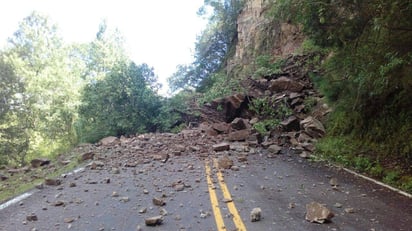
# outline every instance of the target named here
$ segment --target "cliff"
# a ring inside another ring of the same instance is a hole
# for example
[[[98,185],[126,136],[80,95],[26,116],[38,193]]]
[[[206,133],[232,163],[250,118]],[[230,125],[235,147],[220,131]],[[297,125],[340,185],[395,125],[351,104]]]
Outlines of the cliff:
[[[280,22],[269,16],[270,14],[271,1],[263,0],[247,0],[244,8],[240,14],[237,21],[238,43],[237,41],[235,54],[229,63],[228,67],[229,71],[234,66],[245,66],[252,65],[257,56],[264,55],[271,55],[275,59],[278,57],[285,57],[295,52],[300,46],[303,41],[304,37],[299,27],[291,24],[290,23]]]

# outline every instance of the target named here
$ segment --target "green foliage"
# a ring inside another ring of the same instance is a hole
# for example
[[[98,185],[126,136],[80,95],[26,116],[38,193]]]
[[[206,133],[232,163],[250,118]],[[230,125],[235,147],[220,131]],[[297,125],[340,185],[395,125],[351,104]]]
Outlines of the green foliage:
[[[318,102],[316,98],[312,96],[310,96],[305,98],[303,103],[305,107],[304,107],[306,112],[308,113],[312,112],[314,107],[318,104]]]
[[[376,164],[371,167],[370,166],[369,173],[369,174],[373,177],[379,178],[378,179],[382,177],[384,173],[384,168],[378,163],[374,163]]]
[[[160,104],[160,100],[150,86],[147,79],[151,79],[154,75],[153,70],[145,64],[138,66],[133,63],[127,64],[119,63],[104,79],[93,81],[87,85],[83,91],[82,98],[83,103],[80,107],[79,133],[81,142],[94,142],[103,137],[109,135],[113,135],[117,136],[152,131],[156,128],[154,121],[155,115],[159,115]]]
[[[284,62],[285,61],[281,59],[275,62],[272,62],[272,57],[269,55],[261,55],[256,58],[256,62],[257,68],[254,74],[254,78],[259,78],[281,73],[281,66],[282,66]]]
[[[343,165],[348,167],[351,163],[350,158],[355,148],[352,146],[350,146],[347,139],[339,137],[333,137],[329,136],[319,140],[319,141],[316,145],[316,153],[324,158]]]
[[[260,121],[254,124],[253,123],[253,127],[259,134],[264,135],[269,135],[269,133],[279,125],[280,121],[277,119],[267,119]]]
[[[316,45],[314,41],[310,39],[306,38],[303,42],[300,49],[304,53],[310,53],[317,52],[326,53],[328,50],[318,45]],[[318,61],[320,60],[316,60],[314,61]]]
[[[196,110],[196,105],[194,104],[194,100],[196,96],[195,92],[183,90],[170,98],[166,98],[162,100],[162,104],[159,115],[156,119],[157,130],[161,132],[170,131],[174,133],[180,132],[184,128],[191,122],[197,122],[199,116]]]
[[[124,47],[124,39],[121,34],[117,29],[113,30],[110,30],[105,19],[100,24],[96,37],[92,42],[85,47],[85,51],[79,51],[86,54],[83,57],[83,62],[86,66],[84,77],[85,78],[90,81],[103,78],[117,65],[120,63],[128,62],[128,58]]]
[[[287,106],[286,102],[280,101],[275,101],[269,97],[258,98],[252,99],[249,105],[249,110],[256,115],[258,115],[261,120],[252,126],[259,132],[259,133],[263,135],[267,135],[271,131],[277,127],[281,121],[293,114],[292,110]]]
[[[226,61],[234,47],[237,39],[237,17],[243,5],[243,0],[206,0],[204,6],[199,10],[199,14],[204,15],[209,8],[214,12],[210,14],[209,22],[206,28],[198,38],[195,47],[195,60],[189,65],[184,65],[178,66],[177,72],[172,75],[169,80],[169,84],[172,90],[176,90],[182,88],[189,88],[187,87],[208,89],[214,81],[209,79],[217,72],[224,67]]]
[[[383,182],[389,184],[396,184],[396,183],[400,178],[400,174],[399,172],[394,170],[395,171],[390,171],[386,173],[386,174],[383,178]]]
[[[283,101],[274,101],[272,98],[268,97],[261,97],[263,98],[258,98],[252,99],[249,105],[249,109],[257,115],[262,118],[275,118],[279,120],[283,120],[293,114],[292,110],[288,107],[287,103]]]
[[[401,188],[410,193],[412,192],[412,176],[408,176],[410,177],[405,177],[402,179],[400,180],[402,181]]]
[[[355,169],[362,171],[369,171],[373,164],[372,164],[370,159],[366,157],[362,156],[357,156],[353,158],[354,166]]]
[[[312,79],[326,97],[329,102],[334,108],[327,125],[328,134],[349,143],[354,143],[359,149],[353,151],[337,150],[334,159],[345,157],[360,168],[374,168],[375,164],[369,165],[361,158],[353,159],[356,153],[374,153],[369,157],[371,163],[382,157],[396,159],[400,158],[410,164],[412,160],[411,149],[412,138],[411,134],[412,120],[412,113],[410,109],[412,81],[410,75],[412,68],[412,47],[410,42],[412,38],[412,3],[406,0],[396,1],[381,1],[377,0],[369,1],[335,1],[323,0],[314,2],[293,0],[292,1],[280,0],[275,3],[271,9],[271,16],[301,24],[308,38],[301,48],[305,50],[331,51],[321,66],[322,72],[316,76],[312,75]],[[362,140],[363,145],[358,145],[357,140]]]
[[[264,117],[275,117],[276,113],[276,111],[274,107],[273,107],[269,97],[263,97],[261,98],[256,98],[251,101],[249,105],[249,110],[250,110],[256,114],[261,116]]]
[[[207,102],[211,102],[212,100],[230,95],[241,90],[239,80],[231,78],[228,76],[222,73],[215,73],[209,77],[208,80],[209,80],[208,87],[207,89],[203,89],[204,94],[202,96],[199,100],[199,103],[202,104]]]
[[[70,68],[70,61],[67,57],[67,51],[58,35],[57,26],[51,22],[46,16],[33,12],[19,24],[19,28],[10,39],[3,58],[18,77],[18,81],[14,83],[13,88],[19,91],[14,93],[15,99],[7,102],[7,106],[13,109],[2,122],[4,131],[4,140],[8,141],[3,146],[2,154],[7,155],[17,164],[25,164],[27,156],[38,155],[39,150],[43,149],[48,152],[53,152],[52,147],[57,149],[72,143],[73,131],[71,126],[76,114],[76,106],[78,102],[78,92],[81,86]],[[25,87],[16,87],[20,85]]]

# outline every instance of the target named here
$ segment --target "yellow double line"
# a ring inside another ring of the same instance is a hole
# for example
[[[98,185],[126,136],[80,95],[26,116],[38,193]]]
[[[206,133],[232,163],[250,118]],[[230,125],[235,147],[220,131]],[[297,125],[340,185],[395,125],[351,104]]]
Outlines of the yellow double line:
[[[218,199],[216,194],[215,187],[212,181],[212,172],[208,161],[206,161],[205,166],[208,188],[209,193],[213,211],[218,231],[225,231],[226,229],[220,209]],[[217,174],[218,180],[223,196],[228,202],[226,203],[229,210],[232,215],[233,221],[238,231],[245,231],[247,230],[231,197],[231,195],[224,180],[222,173],[218,169]],[[218,161],[214,160],[214,165],[217,169],[217,162]]]

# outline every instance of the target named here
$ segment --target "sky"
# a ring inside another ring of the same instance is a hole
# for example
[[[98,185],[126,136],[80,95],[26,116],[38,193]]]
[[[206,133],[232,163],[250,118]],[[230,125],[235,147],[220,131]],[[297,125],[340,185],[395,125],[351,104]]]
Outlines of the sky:
[[[18,28],[18,24],[33,11],[37,11],[46,15],[58,26],[60,32],[67,43],[74,42],[89,42],[94,39],[100,22],[106,19],[110,29],[118,28],[126,41],[125,46],[132,60],[137,64],[146,63],[154,68],[161,84],[166,85],[166,79],[176,71],[176,66],[180,64],[188,64],[192,62],[196,38],[205,26],[206,21],[195,14],[203,4],[203,0],[101,0],[97,1],[91,0],[14,0],[3,2],[0,8],[0,46],[2,47]],[[166,92],[167,88],[161,91]]]

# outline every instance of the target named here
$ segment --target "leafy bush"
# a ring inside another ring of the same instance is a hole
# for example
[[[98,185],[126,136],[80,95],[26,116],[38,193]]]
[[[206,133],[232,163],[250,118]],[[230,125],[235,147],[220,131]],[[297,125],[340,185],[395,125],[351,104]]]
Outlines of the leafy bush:
[[[279,125],[280,121],[276,119],[268,119],[257,122],[253,126],[253,127],[259,134],[264,135],[269,135],[269,133]]]
[[[385,177],[383,177],[383,182],[384,182],[388,184],[396,184],[396,183],[400,178],[400,173],[397,171],[390,171],[386,173]]]
[[[293,114],[292,108],[291,110],[285,101],[274,102],[270,97],[261,97],[263,98],[258,98],[252,99],[250,103],[249,104],[249,110],[250,110],[257,115],[262,118],[275,119],[279,120],[283,120]]]
[[[256,78],[264,77],[273,75],[281,73],[281,67],[284,62],[284,60],[280,59],[276,62],[272,62],[272,56],[268,55],[261,55],[256,58],[256,64],[257,68],[253,76]]]

